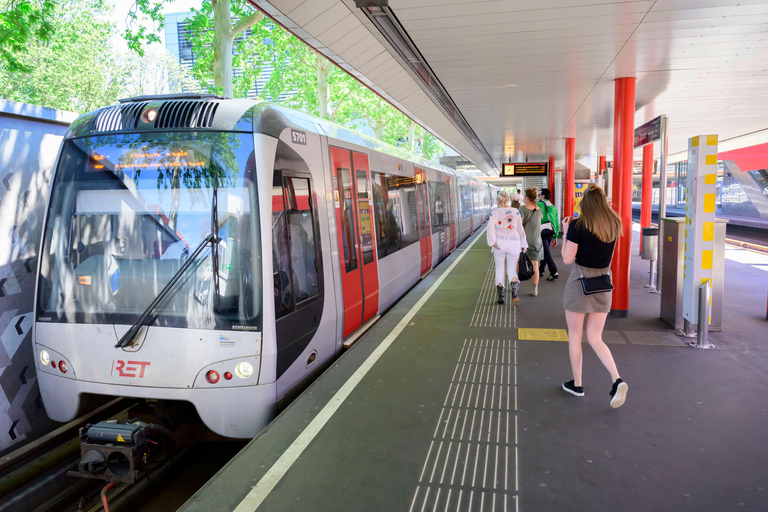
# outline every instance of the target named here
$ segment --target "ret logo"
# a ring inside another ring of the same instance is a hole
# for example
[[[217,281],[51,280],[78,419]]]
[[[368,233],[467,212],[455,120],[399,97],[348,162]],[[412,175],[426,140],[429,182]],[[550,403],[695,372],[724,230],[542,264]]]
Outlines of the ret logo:
[[[146,367],[150,366],[150,362],[138,361],[131,361],[113,360],[112,370],[110,374],[112,376],[115,371],[122,377],[144,378]]]

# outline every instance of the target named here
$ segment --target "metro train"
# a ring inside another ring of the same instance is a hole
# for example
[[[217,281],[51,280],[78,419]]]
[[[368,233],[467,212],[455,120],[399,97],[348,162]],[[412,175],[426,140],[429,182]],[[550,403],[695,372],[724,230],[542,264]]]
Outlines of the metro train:
[[[35,299],[34,351],[41,395],[47,414],[56,421],[73,419],[83,404],[94,397],[117,396],[193,404],[204,424],[219,435],[250,439],[269,423],[279,409],[305,387],[374,321],[488,219],[495,197],[494,187],[323,119],[264,102],[224,99],[207,94],[134,97],[79,117],[69,128],[57,158],[41,243]]]

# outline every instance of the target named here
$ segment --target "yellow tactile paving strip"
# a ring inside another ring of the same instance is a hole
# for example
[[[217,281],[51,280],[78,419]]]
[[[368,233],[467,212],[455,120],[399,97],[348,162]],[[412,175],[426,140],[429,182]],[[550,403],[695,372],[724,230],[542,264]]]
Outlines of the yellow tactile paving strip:
[[[568,341],[568,336],[566,330],[562,329],[550,329],[528,328],[518,328],[518,339],[521,340],[555,341]]]

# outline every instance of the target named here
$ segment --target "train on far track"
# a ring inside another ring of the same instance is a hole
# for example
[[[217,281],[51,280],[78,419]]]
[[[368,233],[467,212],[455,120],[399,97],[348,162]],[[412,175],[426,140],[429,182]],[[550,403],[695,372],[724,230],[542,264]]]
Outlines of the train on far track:
[[[77,118],[64,138],[56,163],[41,244],[35,303],[34,349],[42,400],[50,418],[60,421],[72,420],[91,397],[118,396],[193,404],[204,425],[224,437],[251,438],[267,425],[282,405],[304,388],[373,322],[486,221],[495,202],[496,190],[488,184],[319,118],[268,103],[200,95],[134,97]]]

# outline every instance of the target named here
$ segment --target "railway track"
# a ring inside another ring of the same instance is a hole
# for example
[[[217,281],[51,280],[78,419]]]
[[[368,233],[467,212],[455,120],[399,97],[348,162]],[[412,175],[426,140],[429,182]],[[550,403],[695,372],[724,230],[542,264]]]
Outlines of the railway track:
[[[176,450],[168,462],[130,484],[126,483],[110,486],[103,480],[68,476],[67,472],[77,469],[80,456],[79,428],[108,419],[122,421],[135,416],[136,400],[118,398],[1,458],[0,469],[0,512],[94,512],[105,510],[112,512],[149,512],[174,510],[180,506],[240,450],[246,441],[232,441],[209,435],[201,425],[190,424],[182,428],[182,437],[194,439],[187,447]]]

